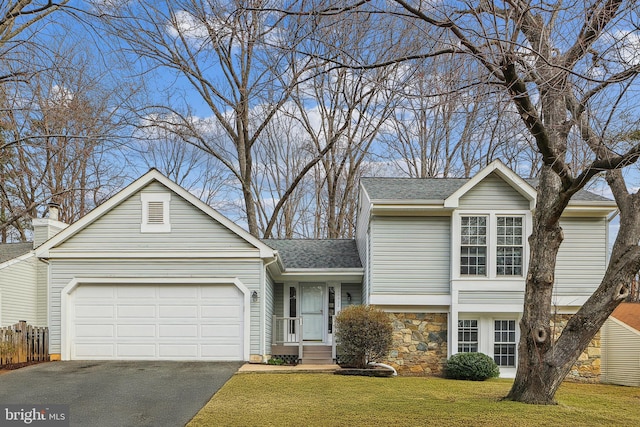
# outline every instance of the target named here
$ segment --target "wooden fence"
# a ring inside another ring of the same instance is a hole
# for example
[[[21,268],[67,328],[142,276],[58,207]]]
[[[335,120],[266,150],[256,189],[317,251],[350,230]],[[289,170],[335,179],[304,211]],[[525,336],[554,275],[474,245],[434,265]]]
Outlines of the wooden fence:
[[[24,320],[12,326],[0,328],[0,366],[21,363],[36,361],[49,361],[48,347],[49,333],[47,327],[39,327],[28,325]]]

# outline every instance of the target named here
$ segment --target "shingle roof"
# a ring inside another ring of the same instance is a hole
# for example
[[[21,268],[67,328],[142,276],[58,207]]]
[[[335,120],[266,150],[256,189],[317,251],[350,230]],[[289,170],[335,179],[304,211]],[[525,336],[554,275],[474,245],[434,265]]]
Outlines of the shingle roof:
[[[327,239],[323,240],[301,239],[265,239],[263,242],[279,252],[285,268],[362,268],[355,242],[353,239]]]
[[[635,329],[640,331],[640,303],[621,303],[614,311],[611,316],[625,323]]]
[[[365,177],[360,180],[371,200],[435,200],[439,201],[444,200],[450,196],[467,182],[469,178],[391,178]],[[579,201],[612,201],[609,199],[598,195],[585,190],[581,190],[573,196],[572,200]],[[524,179],[534,188],[537,186],[538,179]]]
[[[0,263],[3,263],[12,259],[18,257],[27,253],[33,249],[33,242],[27,242],[25,243],[14,243],[0,244]]]

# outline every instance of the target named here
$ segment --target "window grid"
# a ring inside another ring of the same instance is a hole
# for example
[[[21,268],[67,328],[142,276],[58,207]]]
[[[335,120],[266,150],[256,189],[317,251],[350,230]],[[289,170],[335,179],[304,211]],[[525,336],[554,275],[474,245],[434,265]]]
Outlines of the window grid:
[[[458,320],[458,352],[478,352],[478,324],[477,320]]]
[[[460,274],[465,275],[481,275],[486,276],[487,254],[487,216],[463,216],[461,219],[461,237]]]
[[[498,366],[515,367],[516,361],[516,337],[515,320],[494,320],[494,360]]]
[[[523,217],[513,217],[501,216],[497,218],[497,227],[496,268],[496,274],[500,276],[522,276],[523,256]]]

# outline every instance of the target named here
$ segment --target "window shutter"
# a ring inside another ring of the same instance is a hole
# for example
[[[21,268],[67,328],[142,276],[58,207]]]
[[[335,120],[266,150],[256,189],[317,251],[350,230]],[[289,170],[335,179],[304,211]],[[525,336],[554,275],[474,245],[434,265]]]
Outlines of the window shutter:
[[[148,215],[147,224],[164,224],[164,216],[163,201],[148,201]]]

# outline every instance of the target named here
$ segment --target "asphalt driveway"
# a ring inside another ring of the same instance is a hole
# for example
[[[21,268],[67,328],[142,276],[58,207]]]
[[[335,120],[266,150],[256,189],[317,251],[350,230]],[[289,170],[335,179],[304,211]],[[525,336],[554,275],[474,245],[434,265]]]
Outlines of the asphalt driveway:
[[[53,362],[30,366],[4,374],[0,376],[0,404],[69,404],[70,426],[184,426],[202,407],[211,397],[241,366],[242,362],[184,362],[73,361],[69,362]]]

